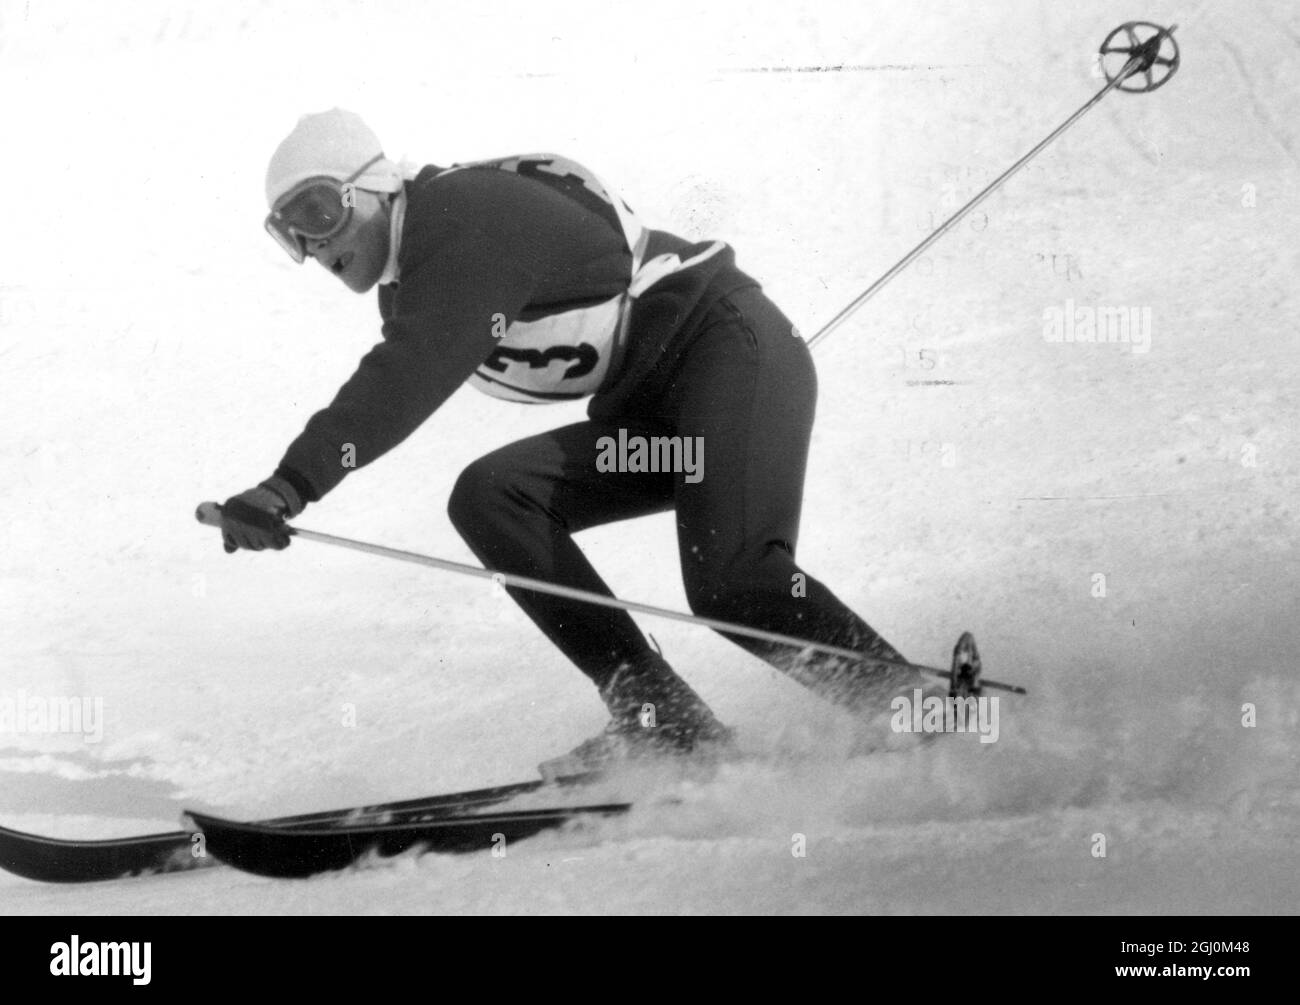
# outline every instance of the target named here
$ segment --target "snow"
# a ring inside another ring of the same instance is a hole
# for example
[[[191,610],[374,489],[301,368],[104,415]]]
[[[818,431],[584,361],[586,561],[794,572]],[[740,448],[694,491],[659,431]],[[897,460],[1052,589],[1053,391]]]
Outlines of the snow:
[[[807,334],[813,332],[925,234],[1093,94],[1092,52],[1132,5],[849,3],[662,4],[635,23],[615,6],[487,3],[456,11],[413,3],[38,5],[0,4],[0,120],[6,239],[0,247],[0,654],[0,696],[102,697],[104,738],[12,731],[0,735],[0,824],[65,836],[98,837],[172,827],[184,805],[250,818],[516,780],[600,727],[603,713],[588,683],[486,584],[301,542],[284,553],[226,556],[192,509],[264,478],[310,412],[325,403],[378,333],[372,297],[353,297],[312,265],[299,271],[261,231],[263,167],[299,113],[342,104],[366,116],[394,155],[437,164],[532,150],[562,151],[607,177],[650,224],[726,241]],[[1004,698],[998,743],[962,736],[866,755],[852,752],[864,729],[709,632],[671,622],[642,622],[756,758],[679,792],[684,805],[519,844],[502,857],[406,858],[304,882],[276,883],[227,870],[65,890],[0,875],[0,909],[8,913],[749,913],[1294,913],[1300,900],[1300,772],[1296,532],[1300,116],[1300,13],[1287,1],[1152,2],[1141,16],[1179,26],[1183,70],[1153,95],[1111,95],[818,349],[820,412],[807,486],[800,560],[913,659],[942,664],[961,629],[974,630],[990,676],[1028,686],[1028,698]],[[582,405],[525,410],[465,389],[404,445],[303,514],[302,526],[472,562],[443,512],[457,472],[492,447],[582,416]],[[618,594],[683,609],[669,516],[588,532],[582,542]],[[1150,309],[1150,347],[1046,342],[1044,313],[1066,305]]]

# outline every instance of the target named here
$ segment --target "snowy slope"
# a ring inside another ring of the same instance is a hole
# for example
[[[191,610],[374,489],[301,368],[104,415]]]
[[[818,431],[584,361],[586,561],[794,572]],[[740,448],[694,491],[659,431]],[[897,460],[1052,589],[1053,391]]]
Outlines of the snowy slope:
[[[941,663],[960,629],[974,629],[992,676],[1026,684],[1030,698],[1002,703],[1001,739],[851,758],[854,724],[707,631],[645,621],[671,659],[761,759],[688,793],[688,806],[669,816],[641,813],[569,840],[537,839],[501,858],[419,859],[293,885],[222,873],[64,891],[0,876],[0,911],[607,912],[1294,911],[1300,902],[1295,512],[1300,190],[1300,15],[1287,1],[1062,5],[1030,0],[984,5],[847,3],[669,4],[633,26],[617,7],[484,4],[454,15],[422,4],[264,4],[0,5],[0,182],[7,193],[0,261],[0,654],[0,695],[102,697],[103,742],[50,733],[0,732],[0,823],[59,834],[101,836],[172,824],[182,804],[253,817],[516,779],[601,726],[595,693],[510,604],[477,583],[302,543],[281,554],[226,556],[191,511],[265,477],[308,414],[327,400],[377,334],[375,307],[312,267],[297,270],[260,230],[264,161],[299,113],[339,104],[362,112],[395,155],[442,163],[528,150],[559,150],[601,171],[653,225],[726,241],[805,332],[813,331],[943,218],[1096,91],[1091,55],[1110,28],[1135,15],[1178,24],[1185,67],[1166,89],[1108,99],[817,350],[822,388],[799,558],[912,658]],[[469,561],[443,507],[463,464],[499,444],[582,416],[581,405],[525,410],[464,390],[408,442],[303,515],[302,525]],[[621,595],[682,608],[670,518],[591,531],[583,543]],[[1044,312],[1066,304],[1150,309],[1150,348],[1045,342]],[[1107,835],[1107,858],[1091,857],[1093,834]]]

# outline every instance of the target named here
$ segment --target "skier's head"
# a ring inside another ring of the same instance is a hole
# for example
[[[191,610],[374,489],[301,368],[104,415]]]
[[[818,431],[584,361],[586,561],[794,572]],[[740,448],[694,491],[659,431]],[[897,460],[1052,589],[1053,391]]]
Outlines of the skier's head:
[[[311,256],[357,293],[371,289],[383,273],[390,250],[390,198],[403,187],[401,169],[385,156],[378,138],[356,114],[338,109],[303,116],[272,156],[266,175],[266,196],[270,211],[265,227],[298,263]]]

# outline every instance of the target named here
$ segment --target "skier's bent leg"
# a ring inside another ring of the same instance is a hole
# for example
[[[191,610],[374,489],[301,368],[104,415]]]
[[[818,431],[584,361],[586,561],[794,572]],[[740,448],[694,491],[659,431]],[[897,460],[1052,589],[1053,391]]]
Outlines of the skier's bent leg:
[[[901,661],[905,658],[866,622],[841,602],[824,584],[801,570],[783,545],[770,546],[758,560],[733,564],[717,579],[688,581],[687,591],[692,610],[702,616],[733,622],[856,652],[879,659]],[[918,683],[915,672],[902,668],[894,670],[851,658],[722,631],[722,635],[777,668],[828,701],[854,708],[878,710],[886,706],[890,697]]]
[[[590,526],[667,509],[672,501],[672,474],[601,472],[596,465],[597,442],[619,430],[588,421],[512,444],[472,463],[459,478],[449,504],[449,516],[476,555],[490,569],[537,578],[609,596],[611,592],[572,539],[572,534]],[[595,683],[612,719],[605,732],[580,746],[565,764],[553,763],[543,771],[590,770],[630,748],[660,752],[694,752],[701,743],[727,743],[729,734],[699,697],[649,645],[626,611],[510,587],[506,589],[538,626]],[[654,707],[654,721],[642,719],[646,707]]]
[[[682,571],[692,609],[703,615],[862,652],[866,656],[900,661],[903,656],[820,582],[799,569],[795,557],[809,440],[815,411],[817,380],[810,353],[787,318],[762,292],[754,288],[724,298],[711,310],[710,323],[683,361],[669,406],[679,433],[699,438],[705,460],[700,477],[691,482],[679,475],[675,484]],[[733,640],[830,700],[855,706],[878,707],[887,697],[919,682],[919,674],[729,634]]]
[[[479,560],[491,570],[532,577],[611,596],[611,591],[573,540],[572,534],[589,526],[664,509],[670,502],[671,484],[643,479],[635,483],[595,471],[595,442],[603,432],[593,422],[572,425],[510,444],[471,463],[460,475],[447,506],[450,520]],[[506,591],[555,645],[602,689],[618,666],[653,651],[627,612],[510,586]]]

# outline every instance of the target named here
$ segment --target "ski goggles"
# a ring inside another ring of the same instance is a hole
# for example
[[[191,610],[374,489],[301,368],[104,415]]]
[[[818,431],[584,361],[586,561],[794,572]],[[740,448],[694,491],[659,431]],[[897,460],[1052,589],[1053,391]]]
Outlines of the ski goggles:
[[[383,157],[381,153],[366,163],[351,176],[343,181],[326,176],[308,178],[296,185],[277,201],[265,221],[265,229],[297,263],[301,264],[307,258],[307,242],[326,240],[343,230],[350,220],[354,203],[351,196],[352,184]]]

